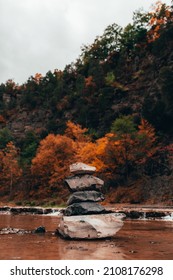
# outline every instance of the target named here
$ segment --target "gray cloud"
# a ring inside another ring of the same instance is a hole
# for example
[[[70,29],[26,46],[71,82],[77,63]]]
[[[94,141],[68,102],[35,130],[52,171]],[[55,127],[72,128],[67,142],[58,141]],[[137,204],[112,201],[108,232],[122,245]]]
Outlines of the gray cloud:
[[[57,68],[62,69],[77,58],[80,53],[80,49],[82,45],[92,43],[96,36],[101,34],[108,25],[115,22],[122,26],[124,26],[130,22],[134,11],[141,7],[148,9],[151,4],[156,2],[151,0],[146,1],[140,0],[86,0],[9,0],[0,0],[0,83],[12,78],[19,83],[25,82],[29,77],[37,72],[44,74],[50,70],[52,71]],[[170,5],[171,0],[165,2]]]

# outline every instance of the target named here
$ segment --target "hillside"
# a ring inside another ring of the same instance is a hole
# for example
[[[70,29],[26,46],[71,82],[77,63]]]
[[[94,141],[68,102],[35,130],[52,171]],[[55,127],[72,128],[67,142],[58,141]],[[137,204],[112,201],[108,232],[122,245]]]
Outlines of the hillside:
[[[22,199],[38,199],[39,195],[43,199],[47,196],[56,197],[57,187],[51,176],[43,182],[38,180],[32,172],[34,161],[37,157],[42,141],[52,134],[66,136],[75,142],[80,144],[86,142],[99,145],[99,139],[105,138],[111,141],[107,134],[114,133],[120,143],[119,152],[123,146],[124,140],[133,142],[132,145],[136,145],[136,158],[128,156],[133,153],[130,146],[126,159],[114,161],[107,156],[110,145],[105,148],[105,154],[97,156],[104,167],[99,171],[108,182],[105,192],[112,202],[157,202],[172,203],[172,164],[171,166],[173,130],[172,124],[173,118],[173,20],[172,7],[158,4],[154,11],[146,13],[142,11],[134,13],[133,23],[123,29],[115,24],[108,26],[102,35],[96,38],[92,45],[83,46],[80,57],[73,63],[67,65],[63,71],[57,70],[53,72],[49,71],[44,77],[38,74],[29,78],[25,84],[19,85],[10,80],[0,86],[0,145],[2,162],[1,167],[1,183],[2,197]],[[60,168],[63,176],[67,173],[64,166],[77,159],[85,160],[89,163],[95,162],[84,155],[81,151],[74,150],[73,157],[68,151],[62,155],[65,159]],[[14,171],[13,180],[5,170],[5,159],[8,142],[13,143],[9,148],[9,156],[12,152],[17,163],[13,167]],[[124,133],[121,126],[121,138],[118,133],[117,126],[120,119],[125,122],[129,130]],[[74,128],[71,124],[72,136],[67,133],[69,121],[77,127],[80,137],[74,137]],[[146,139],[139,143],[139,136],[142,132],[142,120],[146,121],[143,125],[143,129]],[[62,199],[67,194],[61,186],[59,193]],[[86,136],[88,140],[81,140],[81,135]],[[108,176],[109,172],[116,173],[116,176]],[[56,174],[57,182],[62,177]],[[144,153],[139,156],[139,148]],[[115,154],[118,159],[123,155]],[[11,186],[6,189],[7,181]],[[147,148],[150,152],[146,158]],[[43,166],[38,166],[40,171]],[[103,160],[104,156],[108,162]]]

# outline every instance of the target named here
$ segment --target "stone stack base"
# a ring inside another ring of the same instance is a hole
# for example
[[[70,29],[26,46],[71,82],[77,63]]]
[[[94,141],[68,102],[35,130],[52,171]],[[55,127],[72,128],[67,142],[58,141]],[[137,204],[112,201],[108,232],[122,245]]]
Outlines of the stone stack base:
[[[122,214],[111,213],[109,214],[85,215],[71,216],[62,216],[61,219],[59,226],[58,231],[64,238],[77,239],[98,239],[111,237],[113,236],[122,228],[124,215]]]

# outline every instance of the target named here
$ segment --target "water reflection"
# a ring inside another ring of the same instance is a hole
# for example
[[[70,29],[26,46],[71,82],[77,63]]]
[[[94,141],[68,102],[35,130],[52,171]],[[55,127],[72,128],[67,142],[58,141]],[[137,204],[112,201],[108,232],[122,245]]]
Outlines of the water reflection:
[[[39,234],[16,234],[0,235],[1,250],[0,251],[0,259],[46,259],[44,260],[53,259],[61,260],[70,259],[80,260],[99,259],[101,260],[106,259],[156,259],[173,259],[173,236],[172,232],[173,226],[173,222],[163,221],[146,221],[139,220],[129,221],[125,221],[124,226],[113,239],[93,241],[65,240],[55,235],[54,232],[57,227],[59,218],[55,216],[33,215],[0,215],[0,229],[6,227],[13,227],[28,230],[32,230],[40,226],[44,226],[46,229],[46,233],[41,235]]]

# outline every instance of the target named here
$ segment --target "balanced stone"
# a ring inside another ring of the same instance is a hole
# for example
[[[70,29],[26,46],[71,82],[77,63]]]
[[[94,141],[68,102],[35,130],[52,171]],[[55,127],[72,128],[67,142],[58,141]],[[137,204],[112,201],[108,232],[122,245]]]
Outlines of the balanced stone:
[[[106,213],[106,211],[104,207],[94,202],[81,202],[79,203],[75,203],[71,205],[70,205],[65,209],[64,214],[66,216],[80,215],[84,215],[97,214]]]
[[[104,181],[94,176],[90,175],[84,175],[82,176],[75,176],[67,178],[65,181],[70,189],[71,191],[76,192],[74,191],[91,190],[99,190],[103,187],[104,183]]]
[[[75,163],[71,165],[70,166],[70,172],[74,174],[93,174],[96,170],[96,168],[92,166],[90,166],[86,164],[80,162],[76,162],[78,163]]]
[[[109,214],[90,215],[74,216],[66,217],[68,216],[62,216],[59,224],[58,231],[64,238],[81,239],[94,239],[111,237],[115,235],[122,227],[124,222],[123,221],[125,214],[120,214],[113,213]]]
[[[69,198],[67,202],[67,206],[68,205],[78,202],[96,202],[103,201],[104,199],[104,197],[102,193],[101,192],[93,191],[81,191],[77,192],[74,192]]]

